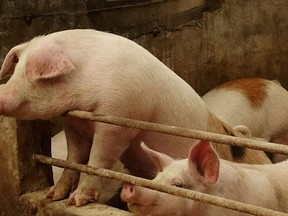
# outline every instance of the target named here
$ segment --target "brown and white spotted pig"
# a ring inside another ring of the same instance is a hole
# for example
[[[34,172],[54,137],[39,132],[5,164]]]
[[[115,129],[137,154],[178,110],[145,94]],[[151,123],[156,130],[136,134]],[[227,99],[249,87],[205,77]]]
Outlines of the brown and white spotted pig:
[[[202,98],[206,103],[210,111],[212,112],[220,119],[231,126],[240,125],[244,125],[248,127],[253,137],[258,137],[263,138],[267,141],[283,144],[288,144],[288,92],[276,81],[269,80],[258,78],[249,78],[245,79],[241,79],[228,82],[221,84],[204,95]],[[276,162],[286,158],[286,155],[274,154],[276,155],[272,155],[272,161]]]

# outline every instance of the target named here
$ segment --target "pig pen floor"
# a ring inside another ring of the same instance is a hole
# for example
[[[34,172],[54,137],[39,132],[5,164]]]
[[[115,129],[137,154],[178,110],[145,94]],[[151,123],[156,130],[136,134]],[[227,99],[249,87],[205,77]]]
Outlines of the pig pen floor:
[[[51,199],[46,198],[46,191],[40,191],[28,193],[23,195],[20,200],[25,210],[25,215],[50,216],[79,216],[99,216],[97,215],[106,216],[116,215],[119,216],[131,216],[134,214],[106,205],[102,204],[94,203],[89,204],[82,207],[68,206],[65,204],[65,200],[53,202]]]

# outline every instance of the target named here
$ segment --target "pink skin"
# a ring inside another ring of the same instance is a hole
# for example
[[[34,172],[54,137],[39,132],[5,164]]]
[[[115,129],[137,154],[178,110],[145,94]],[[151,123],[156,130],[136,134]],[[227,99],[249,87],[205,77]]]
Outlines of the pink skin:
[[[146,50],[132,41],[116,35],[92,30],[69,30],[34,38],[29,42],[16,46],[7,54],[0,72],[0,78],[11,76],[8,82],[0,87],[0,114],[16,117],[20,119],[50,119],[55,116],[59,116],[71,110],[80,110],[103,114],[123,117],[207,131],[223,133],[223,124],[209,112],[205,104],[193,89],[184,81]],[[155,175],[155,166],[142,151],[140,147],[140,140],[144,140],[146,144],[154,149],[178,158],[183,158],[195,140],[117,126],[62,116],[67,142],[67,161],[87,164],[96,167],[112,169],[117,169],[115,165],[120,159],[131,174],[152,179]],[[79,173],[65,169],[60,179],[49,191],[47,195],[55,200],[63,199],[72,192],[67,203],[79,206],[83,205],[91,200],[105,202],[115,194],[103,195],[111,181]],[[220,146],[223,158],[233,160],[230,147]],[[260,152],[257,156],[243,157],[243,161],[257,159],[259,163],[267,162]],[[161,143],[170,143],[165,146]]]
[[[176,160],[165,154],[149,149],[146,145],[142,144],[142,148],[159,169],[159,173],[152,181],[163,184],[189,189],[246,203],[267,208],[278,211],[288,212],[288,203],[286,195],[288,191],[286,183],[288,179],[288,174],[283,174],[283,170],[286,170],[288,166],[288,161],[276,164],[261,165],[239,164],[219,159],[218,155],[207,141],[200,141],[192,146],[188,155],[188,159]],[[164,193],[149,189],[128,184],[124,184],[120,198],[128,203],[128,207],[135,215],[168,216],[172,215],[185,216],[189,215],[204,216],[216,216],[220,215],[227,216],[238,216],[249,215],[243,213],[183,198]],[[284,195],[279,197],[279,193]]]

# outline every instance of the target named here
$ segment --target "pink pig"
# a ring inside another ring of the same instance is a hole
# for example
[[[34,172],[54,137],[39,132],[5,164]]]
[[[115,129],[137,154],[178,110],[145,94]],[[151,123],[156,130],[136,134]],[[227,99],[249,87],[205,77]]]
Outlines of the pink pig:
[[[200,141],[192,146],[188,155],[188,159],[176,160],[165,154],[150,149],[143,144],[141,145],[144,151],[148,154],[160,171],[153,181],[160,183],[193,190],[254,205],[267,208],[278,211],[288,212],[288,189],[286,183],[288,180],[288,176],[287,172],[282,172],[288,169],[288,161],[282,162],[277,164],[261,165],[240,164],[220,159],[216,152],[207,141]],[[187,199],[149,189],[136,186],[129,184],[124,184],[121,195],[122,200],[126,201],[130,210],[136,215],[149,216],[193,216],[242,216],[247,214]]]
[[[228,82],[221,84],[204,95],[202,98],[206,103],[210,111],[211,111],[220,119],[232,127],[241,124],[248,127],[253,137],[258,137],[263,138],[268,141],[283,144],[288,144],[288,92],[278,82],[257,78],[250,78],[246,79],[241,79]],[[276,162],[282,159],[280,158],[286,158],[286,156],[275,154],[271,159]]]
[[[28,42],[18,45],[11,49],[5,58],[0,73],[0,78],[11,76],[7,83],[0,86],[0,114],[15,117],[21,119],[47,119],[64,114],[71,110],[80,110],[107,115],[111,115],[213,132],[234,135],[238,135],[231,128],[223,123],[210,112],[201,98],[187,83],[146,50],[132,41],[120,36],[93,30],[68,30],[37,37]],[[154,178],[156,174],[152,172],[154,165],[140,149],[140,139],[154,149],[176,157],[184,158],[187,152],[195,140],[101,123],[62,116],[68,147],[67,161],[82,163],[101,168],[113,169],[119,158],[131,174],[147,178]],[[48,191],[48,196],[56,200],[63,199],[72,191],[67,203],[81,206],[91,200],[104,202],[114,195],[104,197],[102,191],[109,189],[109,180],[81,173],[81,178],[78,172],[65,169],[59,181]],[[246,150],[225,145],[214,145],[220,156],[226,159],[252,163],[269,163],[268,159],[262,151]]]

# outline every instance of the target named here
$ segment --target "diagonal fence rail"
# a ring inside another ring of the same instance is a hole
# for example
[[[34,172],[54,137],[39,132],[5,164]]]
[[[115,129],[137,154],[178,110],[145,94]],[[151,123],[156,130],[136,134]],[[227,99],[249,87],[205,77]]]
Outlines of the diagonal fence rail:
[[[95,114],[90,112],[82,111],[71,111],[66,114],[67,116],[105,123],[145,130],[162,133],[166,134],[191,138],[202,140],[208,140],[206,141],[216,142],[220,144],[226,144],[235,146],[240,147],[249,148],[273,153],[288,154],[288,146],[280,144],[250,139],[246,138],[236,137],[214,133],[196,130],[179,127],[154,123],[120,117],[103,115]]]

